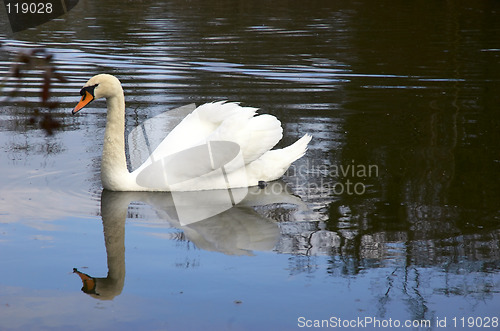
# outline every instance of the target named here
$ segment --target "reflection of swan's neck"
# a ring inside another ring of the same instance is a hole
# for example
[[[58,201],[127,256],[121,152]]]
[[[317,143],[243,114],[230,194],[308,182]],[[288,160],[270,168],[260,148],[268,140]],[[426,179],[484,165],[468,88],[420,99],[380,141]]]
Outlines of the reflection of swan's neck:
[[[106,278],[96,278],[81,272],[74,268],[74,272],[79,275],[83,283],[82,291],[100,300],[111,300],[122,292],[125,278],[125,245],[124,241],[125,233],[125,225],[130,195],[122,195],[104,190],[101,197],[101,212],[103,223],[103,228],[107,257],[108,273]]]
[[[119,197],[110,197],[106,196],[109,192],[103,191],[101,211],[103,222],[103,229],[107,254],[108,274],[108,279],[113,282],[121,283],[122,288],[125,275],[125,248],[124,244],[125,230],[125,221],[127,214],[129,201],[120,200]]]
[[[112,192],[103,191],[101,199],[101,211],[103,223],[103,229],[107,256],[108,274],[106,278],[96,278],[96,291],[99,299],[106,300],[111,299],[120,294],[124,286],[125,272],[125,246],[124,242],[125,234],[125,221],[127,214],[129,201],[126,199],[120,199],[120,195],[113,195]]]
[[[107,98],[107,121],[104,140],[101,168],[101,178],[104,189],[112,190],[125,190],[123,186],[127,183],[126,178],[130,177],[127,167],[125,153],[125,140],[124,136],[125,118],[125,103],[122,89],[119,93]]]

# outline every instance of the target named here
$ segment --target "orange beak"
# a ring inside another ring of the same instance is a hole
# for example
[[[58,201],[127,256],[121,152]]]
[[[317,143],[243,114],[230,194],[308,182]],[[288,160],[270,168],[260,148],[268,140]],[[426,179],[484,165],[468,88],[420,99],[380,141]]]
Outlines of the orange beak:
[[[73,268],[73,273],[75,273],[79,275],[83,284],[82,291],[88,294],[98,294],[95,292],[96,286],[96,279],[90,276],[79,271],[75,268]]]
[[[80,101],[73,110],[72,113],[73,115],[90,103],[90,102],[94,100],[94,96],[90,93],[87,91],[85,91]]]

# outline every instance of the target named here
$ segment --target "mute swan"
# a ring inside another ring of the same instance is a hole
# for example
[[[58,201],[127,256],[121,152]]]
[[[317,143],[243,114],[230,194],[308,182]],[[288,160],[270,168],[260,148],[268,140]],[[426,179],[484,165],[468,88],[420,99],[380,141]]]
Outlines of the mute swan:
[[[195,109],[182,120],[150,154],[148,159],[134,171],[128,172],[125,151],[125,105],[123,89],[119,80],[114,76],[107,74],[98,74],[90,79],[80,91],[81,99],[71,114],[75,114],[95,99],[106,98],[107,106],[107,121],[105,131],[101,164],[101,180],[104,188],[113,191],[191,191],[256,186],[261,181],[272,181],[280,178],[294,161],[303,156],[312,137],[307,134],[291,145],[282,149],[271,150],[282,137],[281,123],[276,117],[267,114],[255,116],[257,108],[243,107],[236,103],[226,102],[215,102],[202,105]]]

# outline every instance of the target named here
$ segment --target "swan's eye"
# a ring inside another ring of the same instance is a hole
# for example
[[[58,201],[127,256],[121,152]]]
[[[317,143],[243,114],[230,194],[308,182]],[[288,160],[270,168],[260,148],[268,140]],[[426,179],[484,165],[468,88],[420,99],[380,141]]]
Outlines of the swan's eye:
[[[92,96],[94,96],[94,92],[95,88],[99,85],[97,84],[94,85],[85,87],[81,89],[80,94],[81,96],[85,96],[85,92],[89,92]]]

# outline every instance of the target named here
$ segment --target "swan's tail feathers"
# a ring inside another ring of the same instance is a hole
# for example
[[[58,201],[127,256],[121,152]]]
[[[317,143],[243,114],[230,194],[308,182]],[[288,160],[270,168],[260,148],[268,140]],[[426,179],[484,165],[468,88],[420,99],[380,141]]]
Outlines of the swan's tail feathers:
[[[304,136],[289,146],[277,151],[281,151],[284,158],[283,162],[287,162],[290,165],[295,161],[299,159],[306,154],[307,150],[307,146],[313,137],[309,134],[305,134]]]
[[[249,171],[253,171],[262,180],[271,181],[280,178],[287,170],[293,162],[302,157],[306,153],[308,144],[311,140],[313,136],[307,134],[291,145],[281,149],[272,150],[264,154],[257,160],[250,164]]]

